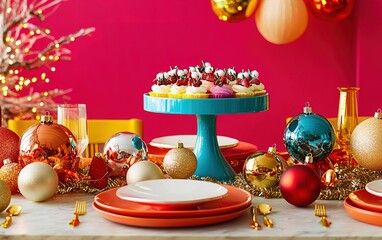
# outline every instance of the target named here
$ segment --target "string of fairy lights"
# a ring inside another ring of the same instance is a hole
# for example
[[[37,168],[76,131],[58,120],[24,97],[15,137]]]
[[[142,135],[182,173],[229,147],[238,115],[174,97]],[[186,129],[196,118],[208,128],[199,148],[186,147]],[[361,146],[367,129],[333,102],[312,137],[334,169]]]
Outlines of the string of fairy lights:
[[[60,90],[56,89],[49,91],[41,92],[33,92],[33,85],[39,82],[50,83],[49,72],[56,72],[55,62],[62,60],[70,60],[70,50],[63,46],[72,42],[79,37],[87,35],[94,31],[94,28],[86,28],[58,39],[53,36],[50,29],[41,27],[29,21],[35,19],[41,22],[50,14],[54,11],[63,0],[42,0],[30,2],[26,1],[4,0],[0,0],[0,87],[1,91],[0,96],[0,105],[14,105],[15,115],[21,116],[23,111],[37,113],[39,107],[43,107],[47,103],[53,103],[52,97],[59,96],[67,93],[71,90]],[[29,93],[25,96],[20,96],[20,91],[28,88],[30,89]],[[34,107],[30,108],[22,107],[28,103],[33,103]],[[43,67],[40,71],[29,71]],[[7,113],[12,115],[12,111]]]

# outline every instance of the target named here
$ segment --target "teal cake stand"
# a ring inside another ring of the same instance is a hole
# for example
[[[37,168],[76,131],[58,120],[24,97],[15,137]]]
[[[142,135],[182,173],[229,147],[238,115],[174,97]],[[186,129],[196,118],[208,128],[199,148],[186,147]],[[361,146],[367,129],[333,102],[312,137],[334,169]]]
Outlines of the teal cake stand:
[[[194,151],[198,161],[196,170],[194,174],[198,177],[210,177],[219,181],[232,182],[235,177],[235,172],[226,160],[220,150],[217,139],[216,128],[216,123],[217,115],[224,114],[232,114],[249,113],[265,111],[269,109],[269,94],[259,96],[244,98],[240,98],[192,99],[160,98],[148,96],[147,92],[144,96],[144,110],[151,112],[171,114],[192,114],[197,116],[197,136]]]

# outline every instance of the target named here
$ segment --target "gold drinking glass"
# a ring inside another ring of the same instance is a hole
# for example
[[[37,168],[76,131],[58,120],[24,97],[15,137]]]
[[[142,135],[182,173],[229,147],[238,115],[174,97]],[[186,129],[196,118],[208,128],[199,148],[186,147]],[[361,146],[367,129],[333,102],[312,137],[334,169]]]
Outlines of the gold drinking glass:
[[[344,151],[344,154],[340,162],[346,163],[349,167],[352,161],[352,158],[350,150],[350,138],[353,131],[358,124],[358,112],[357,95],[358,87],[339,87],[340,96],[337,121],[336,138],[337,143],[342,151]]]
[[[86,109],[86,104],[58,104],[57,118],[57,122],[63,125],[69,129],[73,134],[76,139],[77,147],[76,145],[77,153],[77,157],[81,157],[85,151],[87,147],[89,142],[88,137],[87,118]]]

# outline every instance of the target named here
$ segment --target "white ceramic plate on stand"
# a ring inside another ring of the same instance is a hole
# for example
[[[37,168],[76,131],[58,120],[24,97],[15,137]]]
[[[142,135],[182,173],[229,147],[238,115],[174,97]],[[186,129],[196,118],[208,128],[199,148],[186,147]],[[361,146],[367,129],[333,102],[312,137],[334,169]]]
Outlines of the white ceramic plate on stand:
[[[184,179],[157,179],[155,180],[150,180],[133,183],[118,189],[116,195],[122,199],[142,203],[164,209],[184,209],[191,208],[198,205],[203,202],[213,201],[224,197],[228,192],[227,188],[219,184],[203,181]]]
[[[373,181],[367,184],[366,184],[365,188],[367,192],[376,196],[382,197],[382,180],[375,180],[377,181]]]
[[[196,135],[174,135],[172,136],[165,136],[157,138],[152,139],[152,140],[149,144],[152,146],[162,148],[176,148],[179,141],[181,141],[182,142],[184,147],[187,148],[194,148],[196,141]],[[220,148],[227,148],[236,146],[239,142],[238,140],[230,137],[222,136],[217,136],[217,138],[218,144]]]

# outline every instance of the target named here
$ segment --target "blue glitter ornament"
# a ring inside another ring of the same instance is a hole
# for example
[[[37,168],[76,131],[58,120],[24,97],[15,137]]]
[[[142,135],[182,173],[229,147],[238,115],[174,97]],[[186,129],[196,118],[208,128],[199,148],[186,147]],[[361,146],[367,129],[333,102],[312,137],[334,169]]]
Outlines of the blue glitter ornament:
[[[335,144],[335,132],[330,122],[325,118],[312,112],[312,108],[307,104],[304,108],[304,113],[293,117],[288,123],[284,133],[284,144],[288,153],[295,159],[300,162],[304,162],[306,157],[309,153],[313,156],[313,161],[316,162],[323,160],[331,153]]]

